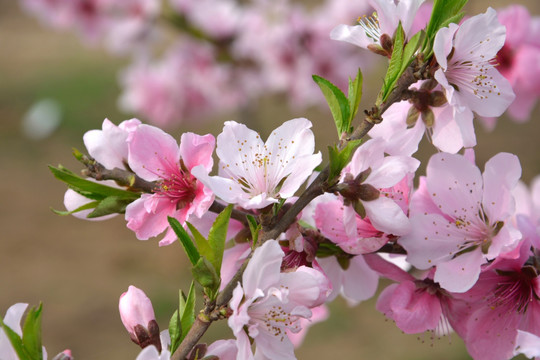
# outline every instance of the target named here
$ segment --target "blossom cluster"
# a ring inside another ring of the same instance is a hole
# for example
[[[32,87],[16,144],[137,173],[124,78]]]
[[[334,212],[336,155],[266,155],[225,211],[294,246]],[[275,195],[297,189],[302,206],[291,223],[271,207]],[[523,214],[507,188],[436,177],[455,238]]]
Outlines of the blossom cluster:
[[[517,156],[502,151],[486,162],[483,173],[474,160],[474,116],[489,118],[500,116],[517,101],[534,102],[538,94],[531,86],[539,64],[533,54],[523,55],[532,66],[520,65],[520,52],[536,52],[534,39],[511,35],[518,26],[536,26],[520,7],[512,7],[499,13],[492,9],[461,21],[459,14],[447,14],[450,20],[438,25],[433,18],[421,20],[422,0],[372,0],[376,13],[353,26],[339,25],[330,32],[332,39],[345,41],[390,58],[390,67],[378,101],[361,125],[343,126],[358,99],[351,79],[348,99],[330,83],[322,86],[340,134],[340,145],[330,149],[330,164],[319,172],[323,155],[317,151],[311,122],[303,117],[286,121],[271,132],[265,142],[259,133],[236,121],[226,121],[219,136],[184,133],[179,142],[159,128],[131,119],[116,125],[105,118],[101,130],[88,131],[83,138],[89,156],[74,154],[86,167],[83,178],[54,167],[53,174],[70,185],[63,202],[69,213],[84,219],[103,220],[117,213],[124,214],[127,225],[141,241],[160,236],[160,247],[180,240],[191,263],[194,280],[204,288],[205,308],[195,317],[193,292],[182,298],[168,330],[160,333],[149,298],[133,286],[119,300],[121,319],[134,342],[143,348],[137,360],[175,359],[180,341],[213,321],[226,318],[234,338],[184,349],[183,357],[191,359],[214,355],[220,359],[295,359],[294,347],[300,344],[309,325],[328,316],[325,305],[340,295],[353,305],[376,295],[380,277],[394,281],[380,293],[375,307],[407,334],[429,332],[445,335],[456,331],[475,360],[506,360],[519,353],[540,356],[540,328],[537,321],[540,312],[540,176],[529,188],[520,181],[522,168]],[[210,35],[236,38],[237,24],[233,5],[174,1],[174,7]],[[428,162],[424,177],[417,173],[421,162],[413,157],[424,134],[437,151]],[[228,11],[222,22],[210,24],[198,11]],[[209,53],[195,51],[201,71],[213,71],[204,60]],[[520,14],[530,22],[511,22],[508,14]],[[408,272],[396,265],[399,259],[416,270]],[[277,12],[276,5],[261,1],[257,4]],[[432,11],[449,11],[438,1]],[[505,68],[497,69],[495,59],[504,59]],[[219,162],[214,173],[214,150]],[[370,140],[359,142],[369,130]]]
[[[286,93],[292,107],[299,108],[314,105],[324,105],[324,100],[311,80],[311,74],[321,75],[340,85],[345,85],[348,77],[361,64],[366,67],[370,60],[364,55],[331,40],[328,35],[334,24],[350,20],[351,14],[368,13],[369,5],[361,1],[336,0],[326,1],[311,10],[301,4],[286,0],[237,2],[233,0],[186,1],[182,0],[141,0],[129,1],[99,0],[21,0],[23,7],[45,24],[60,29],[77,31],[86,42],[94,45],[102,41],[113,54],[129,54],[133,61],[120,74],[121,95],[118,102],[121,109],[161,126],[170,126],[191,119],[203,119],[215,113],[247,108],[261,96],[274,93]],[[178,31],[173,37],[169,36],[171,27]]]

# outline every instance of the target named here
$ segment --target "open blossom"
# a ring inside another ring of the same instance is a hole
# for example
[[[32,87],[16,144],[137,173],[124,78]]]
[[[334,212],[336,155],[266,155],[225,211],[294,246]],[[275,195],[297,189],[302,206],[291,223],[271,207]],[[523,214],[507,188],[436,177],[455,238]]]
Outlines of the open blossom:
[[[467,317],[463,322],[465,331],[458,332],[465,342],[468,351],[475,360],[503,360],[511,358],[516,345],[515,339],[520,330],[540,337],[540,329],[537,324],[540,316],[540,280],[537,267],[538,261],[530,246],[536,241],[532,238],[538,237],[534,229],[520,228],[523,234],[523,238],[515,258],[499,258],[491,264],[482,272],[478,281],[473,288],[460,296],[468,303],[468,312]]]
[[[333,29],[330,35],[332,39],[336,40],[345,41],[364,48],[374,45],[385,47],[381,42],[381,37],[384,33],[391,38],[397,29],[400,21],[407,38],[411,29],[417,12],[424,0],[398,0],[397,4],[394,0],[370,0],[369,3],[376,11],[372,17],[359,19],[359,25],[352,26],[344,25],[340,25]]]
[[[243,282],[235,288],[230,304],[233,313],[229,318],[228,323],[237,339],[238,359],[294,359],[293,345],[287,335],[288,330],[295,333],[301,331],[300,318],[309,319],[312,315],[311,309],[320,305],[326,300],[328,285],[326,278],[320,271],[300,265],[295,271],[282,273],[280,269],[284,254],[276,240],[269,240],[256,250],[243,275]],[[252,351],[249,337],[255,340],[256,350],[255,358]]]
[[[128,205],[125,217],[128,222],[127,227],[134,231],[138,239],[143,240],[156,236],[168,229],[166,235],[160,242],[160,246],[168,245],[176,240],[176,236],[169,226],[167,216],[175,217],[181,224],[192,214],[198,217],[204,215],[214,200],[214,194],[191,174],[191,170],[196,166],[200,166],[200,172],[209,172],[213,164],[212,154],[214,147],[214,137],[210,134],[202,136],[191,133],[184,133],[181,138],[180,145],[170,135],[155,127],[147,125],[141,125],[131,135],[129,141],[129,155],[128,162],[130,167],[138,176],[147,181],[156,182],[156,190],[151,194],[143,194],[140,198]]]
[[[291,197],[305,181],[315,168],[321,161],[321,153],[314,154],[314,136],[311,130],[311,121],[302,118],[287,121],[273,131],[265,143],[261,139],[259,134],[243,125],[232,121],[226,122],[222,133],[217,138],[217,154],[220,160],[219,170],[220,176],[208,176],[208,172],[201,167],[193,168],[193,173],[199,180],[212,189],[217,196],[229,203],[237,204],[247,209],[260,209],[284,199]]]
[[[427,167],[427,178],[421,180],[420,187],[411,199],[411,223],[412,231],[399,239],[399,243],[407,250],[407,260],[413,265],[421,269],[428,269],[436,265],[434,281],[439,283],[444,289],[454,292],[464,292],[471,288],[477,280],[483,264],[515,248],[522,235],[510,222],[515,206],[512,191],[521,175],[521,167],[516,156],[506,153],[500,153],[486,163],[484,174],[481,174],[479,169],[463,156],[443,153],[438,153],[431,157]]]
[[[505,38],[505,27],[498,22],[496,11],[490,8],[485,13],[467,19],[461,25],[453,24],[438,31],[434,43],[434,54],[440,67],[434,74],[435,78],[443,88],[448,101],[454,108],[454,116],[460,127],[464,138],[464,146],[468,147],[476,145],[471,110],[481,116],[493,117],[501,115],[513,101],[515,96],[509,82],[495,69],[493,60],[504,44]]]

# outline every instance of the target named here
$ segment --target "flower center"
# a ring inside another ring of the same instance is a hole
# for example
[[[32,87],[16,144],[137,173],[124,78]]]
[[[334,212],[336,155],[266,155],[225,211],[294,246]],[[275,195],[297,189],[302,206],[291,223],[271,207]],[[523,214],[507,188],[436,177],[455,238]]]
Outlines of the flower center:
[[[357,19],[359,25],[365,32],[368,37],[374,40],[374,42],[378,42],[382,34],[381,33],[380,25],[378,20],[378,16],[376,12],[375,12],[369,17],[365,15]]]
[[[492,308],[503,306],[508,309],[508,313],[515,312],[521,314],[525,313],[529,304],[533,301],[538,298],[535,293],[534,288],[534,282],[536,278],[536,273],[527,269],[530,268],[526,266],[520,270],[522,271],[496,271],[502,276],[491,296],[487,299],[488,305]]]
[[[160,182],[160,186],[155,193],[170,199],[171,203],[177,203],[177,209],[181,209],[193,201],[196,195],[196,179],[188,171],[184,170],[180,166]]]

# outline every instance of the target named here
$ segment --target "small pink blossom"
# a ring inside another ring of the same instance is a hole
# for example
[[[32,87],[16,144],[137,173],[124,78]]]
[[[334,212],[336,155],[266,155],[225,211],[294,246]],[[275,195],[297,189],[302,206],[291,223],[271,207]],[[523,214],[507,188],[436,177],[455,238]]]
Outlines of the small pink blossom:
[[[156,127],[141,124],[131,135],[129,142],[129,155],[128,162],[131,169],[144,180],[156,182],[156,190],[151,194],[143,194],[140,198],[128,205],[125,217],[128,222],[127,227],[134,231],[138,239],[143,240],[156,236],[168,229],[166,235],[160,242],[160,246],[168,245],[176,240],[176,235],[169,227],[167,217],[171,216],[176,218],[180,223],[184,223],[190,214],[200,217],[204,215],[214,200],[214,196],[212,192],[193,176],[191,172],[193,168],[200,165],[200,172],[209,172],[213,164],[212,154],[214,147],[214,138],[211,134],[202,136],[191,133],[184,133],[181,138],[180,145],[169,135]]]
[[[439,283],[444,289],[454,292],[464,292],[471,288],[477,280],[483,264],[515,248],[522,235],[511,223],[511,217],[514,213],[515,206],[512,191],[521,175],[521,167],[516,156],[506,153],[500,153],[486,163],[484,174],[468,160],[462,156],[443,153],[438,153],[431,157],[427,167],[427,178],[420,183],[420,187],[411,199],[411,219],[412,231],[399,239],[399,243],[407,250],[407,260],[413,265],[421,269],[428,269],[436,265],[434,281]]]
[[[236,204],[246,209],[260,209],[284,199],[290,198],[306,180],[313,170],[321,161],[321,153],[314,154],[314,136],[311,130],[311,122],[306,119],[301,118],[287,121],[272,132],[267,141],[263,143],[258,133],[241,124],[231,121],[226,122],[222,133],[217,138],[217,154],[220,159],[219,176],[208,176],[202,167],[194,168],[193,173],[200,181],[213,190],[216,195],[226,202]]]
[[[243,275],[242,285],[238,284],[229,305],[234,312],[229,318],[228,323],[237,339],[238,359],[252,359],[256,358],[275,359],[294,359],[293,346],[287,335],[288,331],[295,333],[301,330],[300,319],[309,319],[312,315],[311,309],[320,305],[326,300],[328,285],[325,276],[317,270],[303,266],[299,267],[296,271],[281,273],[280,268],[284,254],[276,240],[269,240],[255,250],[254,254]],[[254,340],[256,347],[256,353],[254,357],[248,335]]]
[[[485,13],[467,19],[461,25],[453,24],[439,30],[435,37],[434,48],[434,53],[440,68],[435,73],[434,77],[443,88],[448,101],[454,108],[454,116],[460,127],[464,138],[464,146],[469,147],[475,145],[471,111],[475,112],[479,115],[488,117],[499,116],[505,111],[515,98],[511,85],[495,68],[492,60],[505,43],[505,27],[498,22],[496,11],[490,8]]]

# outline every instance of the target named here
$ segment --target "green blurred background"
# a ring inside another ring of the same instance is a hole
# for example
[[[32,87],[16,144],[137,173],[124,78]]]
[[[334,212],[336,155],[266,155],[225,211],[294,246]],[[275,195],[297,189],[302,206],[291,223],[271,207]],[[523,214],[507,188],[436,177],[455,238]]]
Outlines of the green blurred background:
[[[44,303],[43,341],[50,355],[69,347],[77,359],[134,359],[139,350],[130,340],[121,323],[117,309],[118,297],[132,284],[144,290],[152,300],[162,329],[167,328],[168,320],[177,303],[178,289],[188,289],[189,282],[186,258],[178,244],[159,249],[156,240],[138,241],[120,217],[104,222],[90,222],[55,215],[49,208],[63,209],[64,185],[54,179],[47,169],[47,164],[61,164],[75,171],[81,168],[71,155],[72,146],[83,150],[82,135],[89,129],[100,128],[105,116],[117,123],[131,116],[119,112],[116,106],[119,90],[117,79],[119,70],[127,64],[127,59],[115,58],[100,50],[83,45],[75,34],[58,32],[41,26],[38,21],[24,14],[14,0],[0,0],[0,172],[2,176],[0,190],[0,315],[15,302]],[[429,334],[405,335],[374,309],[375,299],[350,309],[341,299],[330,305],[331,315],[327,322],[313,326],[304,345],[296,354],[301,359],[349,358],[354,359],[468,359],[462,341],[455,336],[432,340]],[[539,111],[538,106],[530,122],[519,126],[503,117],[494,131],[489,133],[478,127],[477,161],[480,165],[499,151],[512,152],[521,158],[524,180],[528,182],[540,172],[540,154],[537,141],[540,137]],[[335,141],[332,121],[328,112],[315,109],[291,112],[282,106],[280,96],[260,101],[254,112],[256,126],[265,135],[280,122],[299,116],[307,116],[314,124],[318,147],[324,154],[327,145]],[[21,120],[32,104],[44,98],[53,99],[61,105],[62,123],[56,132],[46,139],[32,141],[22,135]],[[224,120],[238,119],[239,114],[231,113],[214,117],[207,122],[186,123],[170,131],[177,137],[184,131],[218,134]],[[360,108],[367,108],[375,95],[369,91],[380,86],[381,73],[373,70],[364,89],[366,96]],[[488,4],[496,8],[508,5],[510,1],[485,1],[471,0],[468,8],[471,14],[483,12]],[[205,338],[208,343],[221,336],[232,337],[223,323],[214,325]],[[537,0],[517,2],[527,5],[533,14],[540,15],[540,5]],[[433,149],[423,143],[420,159],[426,160]],[[362,14],[350,14],[354,18]]]

